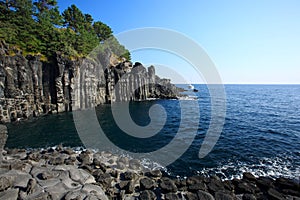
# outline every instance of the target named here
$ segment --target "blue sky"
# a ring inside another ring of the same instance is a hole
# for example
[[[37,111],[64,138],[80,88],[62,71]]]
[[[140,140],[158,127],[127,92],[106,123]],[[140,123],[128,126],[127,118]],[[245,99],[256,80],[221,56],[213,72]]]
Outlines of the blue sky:
[[[95,20],[99,20],[109,25],[116,34],[133,29],[147,27],[157,27],[171,29],[180,32],[198,43],[207,53],[214,62],[224,83],[300,84],[300,1],[294,0],[281,1],[273,0],[233,1],[235,0],[219,1],[190,0],[186,1],[172,0],[138,0],[120,1],[112,0],[108,1],[100,0],[58,0],[61,11],[74,4],[84,12],[92,15]],[[158,64],[168,66],[184,76],[188,82],[202,82],[203,80],[193,72],[193,67],[183,60],[170,54],[159,51],[149,50],[132,52],[132,60],[141,62],[145,64]],[[176,83],[176,78],[157,67],[158,75],[172,77]]]

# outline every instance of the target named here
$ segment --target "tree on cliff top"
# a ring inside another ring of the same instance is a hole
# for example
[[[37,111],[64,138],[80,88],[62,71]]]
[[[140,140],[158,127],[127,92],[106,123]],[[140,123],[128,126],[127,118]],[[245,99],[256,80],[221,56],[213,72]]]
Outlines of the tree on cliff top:
[[[71,5],[60,15],[56,0],[0,0],[0,39],[4,40],[8,43],[18,47],[22,50],[29,53],[39,53],[49,58],[57,52],[62,52],[64,55],[72,57],[86,56],[91,50],[104,41],[110,38],[117,40],[113,37],[111,28],[105,24],[99,21],[95,22],[91,15],[82,13],[75,5]],[[130,52],[117,42],[115,42],[117,49],[126,51],[123,56],[130,61]]]

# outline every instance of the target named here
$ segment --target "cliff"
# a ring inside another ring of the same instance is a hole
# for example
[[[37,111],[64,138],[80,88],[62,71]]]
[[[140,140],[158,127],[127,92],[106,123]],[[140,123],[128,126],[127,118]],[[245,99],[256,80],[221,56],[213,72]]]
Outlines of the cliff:
[[[35,56],[29,55],[24,57],[20,51],[15,49],[11,49],[3,41],[0,45],[0,122],[4,123],[40,115],[47,114],[70,111],[74,109],[84,109],[106,103],[126,101],[140,101],[149,98],[177,98],[177,88],[171,83],[169,79],[162,79],[155,75],[155,69],[152,65],[147,69],[140,63],[133,64],[129,61],[118,59],[111,51],[106,51],[101,55],[99,59],[77,59],[73,60],[66,58],[58,53],[50,62],[41,61],[40,56]]]

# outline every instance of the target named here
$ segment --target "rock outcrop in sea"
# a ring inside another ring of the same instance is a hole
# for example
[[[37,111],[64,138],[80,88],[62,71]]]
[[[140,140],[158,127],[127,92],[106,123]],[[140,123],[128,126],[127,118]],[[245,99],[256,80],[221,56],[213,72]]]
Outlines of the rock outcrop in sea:
[[[72,60],[65,57],[58,53],[54,57],[49,63],[41,60],[40,56],[33,56],[29,55],[24,57],[20,51],[12,48],[2,42],[0,45],[0,122],[4,123],[39,115],[59,112],[72,111],[73,108],[82,109],[101,104],[122,101],[140,101],[149,98],[176,98],[179,90],[172,84],[169,79],[162,79],[156,76],[154,66],[150,66],[147,70],[141,63],[133,63],[119,58],[110,51],[103,52],[99,59],[76,59]]]

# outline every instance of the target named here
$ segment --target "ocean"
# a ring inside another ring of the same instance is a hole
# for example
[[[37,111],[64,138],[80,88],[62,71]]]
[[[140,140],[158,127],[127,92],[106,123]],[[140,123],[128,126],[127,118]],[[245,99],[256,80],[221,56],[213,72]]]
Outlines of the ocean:
[[[189,138],[191,130],[196,130],[194,138],[186,151],[179,157],[175,151],[163,152],[170,157],[174,156],[174,161],[164,169],[172,176],[178,176],[182,177],[196,174],[209,175],[215,174],[224,179],[229,179],[241,177],[242,173],[246,171],[251,172],[255,175],[262,176],[278,177],[282,176],[298,180],[300,176],[300,85],[225,85],[226,99],[226,113],[225,122],[220,137],[211,152],[205,157],[200,159],[198,156],[200,148],[209,128],[211,117],[211,100],[209,91],[206,85],[194,85],[198,92],[188,91],[184,92],[191,97],[185,100],[153,100],[129,103],[130,116],[137,125],[143,127],[154,121],[158,122],[164,122],[160,117],[165,118],[165,122],[158,133],[150,137],[142,138],[137,138],[127,134],[116,124],[111,109],[111,105],[100,105],[96,109],[99,124],[111,142],[121,150],[145,154],[161,149],[171,143],[179,130],[184,131],[184,136],[179,138],[183,145]],[[84,147],[76,130],[72,113],[61,113],[8,124],[9,135],[6,146],[10,148],[41,148],[50,147],[60,144],[76,148]],[[181,106],[193,111],[195,103],[199,106],[200,112],[198,117],[192,114],[186,116],[183,123]],[[159,105],[165,109],[165,115],[155,115],[155,120],[149,116],[149,109],[154,105]],[[150,166],[151,160],[143,159],[145,166]],[[151,166],[159,167],[160,163],[153,162]],[[181,85],[182,88],[188,85]]]

